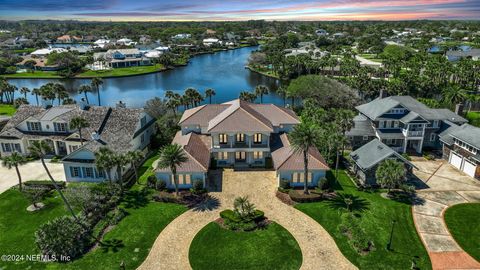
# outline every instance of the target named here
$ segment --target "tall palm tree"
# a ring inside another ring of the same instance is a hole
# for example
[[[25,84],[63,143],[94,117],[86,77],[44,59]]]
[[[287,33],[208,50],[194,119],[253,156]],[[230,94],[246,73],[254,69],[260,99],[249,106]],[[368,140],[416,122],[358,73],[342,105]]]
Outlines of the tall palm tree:
[[[130,151],[126,153],[126,155],[127,159],[134,171],[136,182],[139,183],[138,168],[138,167],[140,163],[144,158],[144,156],[142,152],[138,150],[134,151]]]
[[[209,98],[209,103],[212,104],[212,97],[216,95],[216,93],[214,89],[210,88],[209,88],[207,89],[206,89],[205,93],[205,97],[208,98]]]
[[[106,147],[102,147],[94,154],[95,156],[95,164],[98,169],[104,171],[110,183],[112,182],[111,169],[115,166],[114,162],[115,163],[113,159],[114,155],[113,151]]]
[[[70,124],[70,129],[79,131],[79,134],[81,145],[83,145],[82,129],[89,127],[89,124],[85,118],[79,116],[71,119]]]
[[[125,154],[114,154],[113,158],[113,162],[116,168],[117,180],[120,186],[121,194],[123,194],[123,170],[125,166],[130,162]]]
[[[9,168],[7,169],[15,168],[17,175],[19,183],[19,190],[22,191],[22,180],[20,172],[18,167],[23,164],[27,163],[27,159],[22,155],[16,152],[14,152],[9,156],[7,156],[2,159],[2,163],[4,167]]]
[[[265,95],[269,93],[269,88],[267,86],[263,85],[258,85],[255,89],[255,94],[260,97],[260,103],[263,103],[263,95]]]
[[[175,143],[176,144],[171,144],[166,146],[160,151],[160,155],[157,167],[162,169],[169,168],[172,173],[174,182],[175,190],[177,196],[179,195],[178,188],[177,168],[189,159],[180,145]]]
[[[256,96],[255,94],[248,91],[242,91],[241,93],[240,91],[239,99],[250,102],[254,102],[255,98],[256,100]]]
[[[390,193],[390,189],[400,184],[406,177],[406,171],[404,166],[402,163],[395,160],[387,159],[381,163],[378,167],[376,171],[376,177],[377,181],[382,187],[386,187]]]
[[[98,77],[94,77],[91,82],[91,86],[93,90],[94,88],[97,92],[98,106],[101,106],[100,97],[100,88],[99,88],[103,83],[103,79]]]
[[[285,87],[281,86],[276,90],[276,92],[277,94],[282,97],[283,101],[283,106],[286,107],[287,92]]]
[[[302,121],[301,123],[295,126],[289,136],[290,141],[293,151],[297,153],[301,153],[303,155],[304,165],[304,193],[308,195],[308,153],[311,148],[314,147],[318,139],[318,135],[317,128],[313,124]]]
[[[45,163],[44,159],[46,154],[47,153],[51,152],[51,149],[49,145],[45,141],[41,140],[37,140],[32,142],[29,148],[29,150],[31,154],[40,158],[42,165],[46,172],[49,178],[53,184],[57,192],[58,192],[67,208],[73,217],[77,222],[81,223],[77,217],[73,209],[69,203],[66,199],[63,193],[52,176],[48,168]]]
[[[86,101],[87,103],[88,105],[89,103],[89,102],[88,98],[87,93],[92,92],[92,88],[91,86],[87,84],[84,84],[80,86],[78,91],[81,95],[83,92]]]
[[[33,88],[33,90],[31,92],[32,95],[35,95],[36,101],[37,106],[39,106],[39,95],[41,95],[41,90],[38,88]]]
[[[27,94],[31,92],[29,88],[25,87],[23,87],[20,89],[20,93],[23,94],[25,99],[27,99]]]
[[[69,98],[69,95],[67,91],[60,91],[56,94],[58,101],[58,105],[60,105],[62,101],[63,101],[68,98]]]
[[[461,88],[457,85],[452,85],[447,87],[442,90],[443,100],[446,103],[454,105],[465,102],[467,98],[468,93],[465,89]]]

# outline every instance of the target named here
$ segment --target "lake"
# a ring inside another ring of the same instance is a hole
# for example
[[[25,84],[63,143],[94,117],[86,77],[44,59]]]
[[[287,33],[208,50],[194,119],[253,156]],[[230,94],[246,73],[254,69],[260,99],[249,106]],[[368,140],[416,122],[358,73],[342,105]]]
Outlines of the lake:
[[[244,68],[247,63],[250,53],[259,47],[247,47],[239,49],[223,51],[212,54],[199,55],[192,58],[187,66],[174,68],[175,69],[157,73],[136,76],[115,78],[105,78],[100,90],[101,94],[101,105],[113,106],[119,101],[125,102],[128,107],[142,107],[146,100],[156,97],[164,97],[165,90],[172,90],[182,94],[186,88],[192,87],[203,93],[208,88],[212,88],[217,92],[212,101],[220,103],[238,98],[240,91],[252,90],[259,84],[267,85],[270,89],[275,90],[280,82],[276,80],[253,72]],[[77,90],[80,85],[90,83],[90,79],[12,79],[8,81],[19,88],[26,87],[30,89],[37,88],[49,82],[59,82],[63,83],[72,97],[78,101],[82,98],[84,94],[78,94]],[[283,104],[283,99],[273,92],[263,98],[264,103]],[[90,93],[88,97],[91,103],[96,104],[97,100],[96,93]],[[35,96],[27,95],[29,102],[35,105]],[[16,97],[21,96],[17,92]]]

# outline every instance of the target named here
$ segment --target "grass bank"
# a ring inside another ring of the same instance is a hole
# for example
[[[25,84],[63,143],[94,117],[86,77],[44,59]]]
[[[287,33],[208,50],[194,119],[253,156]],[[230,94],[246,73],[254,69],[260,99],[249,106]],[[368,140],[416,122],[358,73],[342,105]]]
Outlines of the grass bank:
[[[0,104],[0,116],[13,116],[15,114],[16,110],[14,106],[9,104]]]
[[[344,208],[339,207],[339,203],[327,200],[314,203],[303,203],[294,206],[299,210],[310,216],[324,227],[334,239],[341,252],[354,264],[361,269],[410,269],[413,258],[417,257],[415,261],[420,269],[431,269],[431,264],[427,253],[415,229],[411,212],[411,205],[403,202],[386,199],[381,196],[381,190],[367,191],[369,192],[359,191],[345,172],[341,171],[338,180],[334,185],[335,191],[340,194],[352,195],[353,200],[352,209],[357,209],[353,212],[358,218],[359,225],[365,232],[366,237],[374,243],[374,249],[365,254],[360,254],[349,244],[349,237],[340,231],[339,226],[342,222],[342,216],[348,212]],[[392,238],[391,250],[386,250],[392,228],[392,221],[395,221]],[[333,174],[328,177],[333,181]]]
[[[193,269],[201,270],[220,269],[299,269],[302,263],[302,255],[298,244],[290,233],[281,226],[275,223],[271,223],[266,229],[249,232],[237,232],[225,229],[221,227],[216,223],[212,222],[207,225],[195,236],[190,247],[189,254],[190,263]]]
[[[480,127],[480,112],[468,112],[466,115],[466,119],[468,120],[470,124],[476,126],[476,127]]]

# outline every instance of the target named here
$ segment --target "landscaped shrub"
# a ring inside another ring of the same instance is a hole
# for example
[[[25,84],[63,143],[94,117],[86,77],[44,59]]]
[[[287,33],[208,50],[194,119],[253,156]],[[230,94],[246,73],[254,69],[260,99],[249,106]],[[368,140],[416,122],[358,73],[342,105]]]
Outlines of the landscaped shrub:
[[[304,194],[303,191],[291,190],[290,190],[288,194],[293,201],[301,203],[314,202],[315,202],[319,201],[323,199],[323,195],[319,193],[315,192],[311,192],[308,194]]]
[[[401,156],[402,154],[402,158],[403,156],[406,160],[411,161],[412,160],[410,156],[406,153],[402,153]]]
[[[157,180],[156,176],[154,175],[150,175],[147,179],[147,186],[150,188],[156,188]]]
[[[176,195],[166,192],[162,191],[155,194],[151,198],[155,201],[159,202],[174,203],[178,203],[179,201],[177,197],[174,196]]]
[[[432,154],[424,154],[423,157],[427,160],[435,160],[435,156]]]
[[[72,259],[78,257],[84,253],[91,244],[90,231],[87,230],[88,226],[86,223],[82,226],[75,221],[71,216],[62,216],[46,223],[39,227],[35,234],[36,239],[36,243],[43,255],[55,256],[59,259],[61,255],[68,256]]]
[[[29,200],[34,206],[36,209],[37,207],[37,203],[41,202],[46,195],[50,190],[51,189],[46,188],[43,186],[24,186],[22,190],[22,192]]]
[[[285,190],[290,188],[290,184],[288,180],[283,180],[283,178],[280,182],[280,186],[279,184],[280,188],[281,188]]]
[[[167,188],[167,183],[163,180],[158,180],[156,183],[156,189],[160,191],[165,191]]]
[[[265,219],[264,212],[255,209],[255,206],[248,201],[247,197],[239,197],[235,199],[234,206],[234,210],[225,210],[220,213],[220,215],[223,220],[226,227],[231,230],[235,230],[250,231],[260,227],[264,227],[266,223],[264,221]]]
[[[338,225],[339,230],[349,238],[349,242],[352,247],[360,254],[364,254],[372,250],[374,247],[373,240],[372,242],[362,227],[358,219],[353,214],[349,213],[341,215],[341,222],[339,226]]]
[[[45,188],[51,190],[55,189],[54,184],[49,180],[30,180],[32,181],[28,181],[24,182],[24,185],[27,186],[36,187],[40,187]],[[66,184],[66,182],[62,181],[56,181],[57,186],[61,189],[65,188]]]
[[[233,210],[228,209],[221,212],[220,213],[220,217],[224,219],[224,220],[228,220],[234,222],[241,222],[241,218],[235,214]]]
[[[110,225],[115,225],[119,223],[123,218],[127,216],[128,213],[127,212],[125,209],[119,207],[119,208],[114,209],[112,212],[109,222]]]
[[[206,193],[208,191],[204,188],[203,183],[203,181],[199,180],[197,180],[193,182],[193,186],[190,190],[192,193],[197,195]]]
[[[269,169],[273,168],[273,162],[271,157],[266,157],[265,160],[265,168]]]
[[[327,190],[329,188],[329,184],[327,178],[323,177],[324,178],[319,179],[317,186],[319,189],[323,190]]]

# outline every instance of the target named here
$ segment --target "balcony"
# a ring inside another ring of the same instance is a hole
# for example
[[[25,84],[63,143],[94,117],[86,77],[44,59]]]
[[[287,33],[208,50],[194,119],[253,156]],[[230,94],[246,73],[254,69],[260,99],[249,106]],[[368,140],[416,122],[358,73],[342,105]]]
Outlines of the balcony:
[[[420,131],[408,131],[407,133],[407,137],[423,137],[423,130],[418,130]]]

